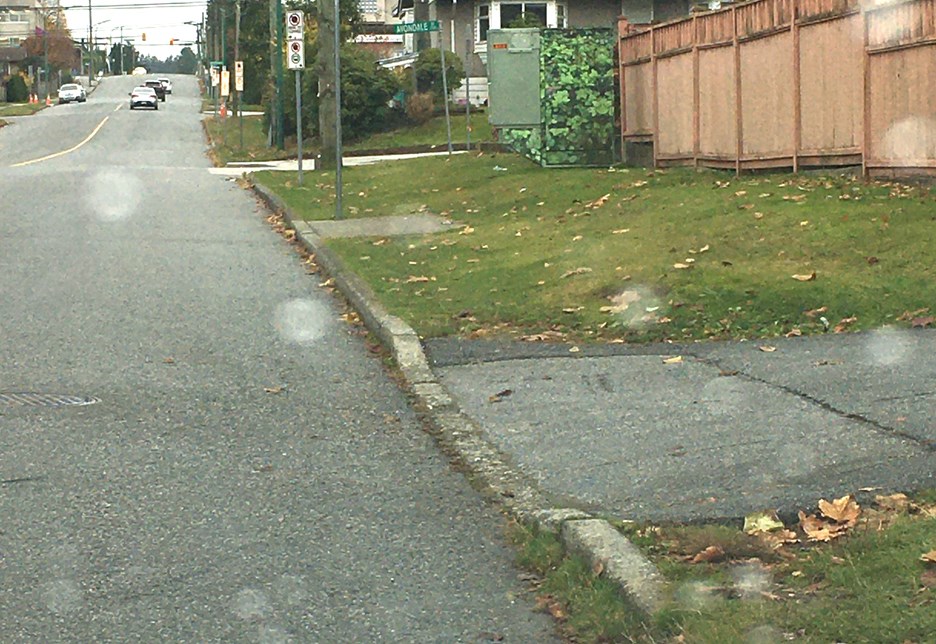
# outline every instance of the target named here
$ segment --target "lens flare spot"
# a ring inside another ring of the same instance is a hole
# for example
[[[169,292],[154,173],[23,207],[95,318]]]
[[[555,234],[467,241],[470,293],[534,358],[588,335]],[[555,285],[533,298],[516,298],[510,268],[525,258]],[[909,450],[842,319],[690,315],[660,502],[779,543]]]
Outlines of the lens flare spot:
[[[305,299],[294,299],[280,305],[276,310],[274,320],[274,326],[282,338],[289,342],[305,346],[311,345],[317,341],[324,335],[328,313],[326,307],[311,300]]]
[[[136,214],[141,204],[143,192],[143,183],[139,178],[130,173],[113,169],[108,169],[95,173],[89,178],[84,194],[90,210],[97,219],[106,222],[115,222],[126,219]]]

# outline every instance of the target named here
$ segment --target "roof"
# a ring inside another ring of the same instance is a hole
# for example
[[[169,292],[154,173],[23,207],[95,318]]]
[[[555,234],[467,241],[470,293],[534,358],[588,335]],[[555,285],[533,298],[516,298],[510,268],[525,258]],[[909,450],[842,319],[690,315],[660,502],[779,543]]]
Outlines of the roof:
[[[23,48],[18,46],[16,47],[0,47],[0,62],[18,62],[24,60],[27,56],[27,51]]]

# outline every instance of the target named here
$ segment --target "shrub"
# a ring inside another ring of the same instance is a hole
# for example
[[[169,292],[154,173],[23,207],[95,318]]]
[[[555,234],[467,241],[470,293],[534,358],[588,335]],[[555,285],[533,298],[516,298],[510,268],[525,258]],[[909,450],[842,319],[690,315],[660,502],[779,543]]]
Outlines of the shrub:
[[[29,91],[25,79],[20,75],[13,75],[6,84],[7,94],[7,102],[26,103],[29,99]]]
[[[421,51],[415,63],[418,92],[432,92],[438,100],[443,100],[443,91],[441,53],[439,49],[434,48]],[[459,86],[465,75],[461,59],[450,51],[445,57],[446,69],[446,80],[449,92]]]
[[[406,102],[406,115],[410,122],[418,125],[426,122],[434,116],[435,102],[435,98],[433,93],[425,92],[409,96]]]

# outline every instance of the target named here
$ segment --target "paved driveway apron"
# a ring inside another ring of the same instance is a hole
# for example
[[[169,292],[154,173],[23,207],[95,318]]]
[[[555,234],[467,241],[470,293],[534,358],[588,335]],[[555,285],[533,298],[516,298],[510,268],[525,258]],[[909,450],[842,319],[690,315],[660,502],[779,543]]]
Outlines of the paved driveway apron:
[[[505,344],[436,340],[428,343],[429,354],[441,378],[462,408],[486,430],[491,440],[540,483],[559,502],[639,520],[732,518],[768,508],[790,513],[800,507],[813,507],[819,498],[865,490],[876,493],[936,485],[936,394],[934,390],[936,333],[917,329],[770,341],[777,350],[764,352],[753,342],[631,347],[612,346],[583,348],[525,343]],[[663,363],[679,355],[683,360]]]
[[[503,521],[451,470],[419,427],[406,401],[290,248],[270,230],[254,200],[235,184],[207,173],[194,79],[177,76],[174,94],[155,112],[125,109],[133,78],[109,79],[82,105],[60,106],[0,131],[0,307],[0,641],[403,642],[550,641],[552,623],[534,611],[501,540]],[[68,154],[14,168],[10,166],[79,145],[106,116],[107,120],[91,140]]]

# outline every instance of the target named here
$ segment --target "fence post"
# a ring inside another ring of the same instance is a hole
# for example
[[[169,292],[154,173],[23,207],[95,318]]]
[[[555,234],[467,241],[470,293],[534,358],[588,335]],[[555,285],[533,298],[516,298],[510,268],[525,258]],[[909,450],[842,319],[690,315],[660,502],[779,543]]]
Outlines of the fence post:
[[[862,176],[868,178],[868,163],[871,150],[871,97],[870,90],[871,80],[868,17],[863,3],[859,9],[862,20],[863,40],[863,107],[862,130]]]
[[[623,39],[629,30],[629,23],[626,17],[621,16],[618,21],[618,37],[617,46],[618,58],[617,62],[618,66],[619,94],[620,124],[620,157],[626,164],[627,160],[626,155],[625,135],[627,128],[626,107],[627,103],[624,62]]]
[[[741,66],[740,45],[738,35],[737,7],[733,5],[731,9],[733,32],[734,64],[735,84],[736,137],[737,141],[736,148],[736,159],[735,163],[736,175],[741,175],[741,160],[743,149],[743,114],[741,72]]]
[[[798,173],[799,167],[798,153],[801,145],[802,114],[801,109],[801,81],[799,28],[797,24],[798,16],[798,3],[794,2],[791,6],[791,33],[793,57],[793,120],[793,141],[792,168],[794,173]]]
[[[659,106],[658,83],[658,64],[656,52],[656,45],[655,28],[651,26],[650,33],[651,56],[653,105],[653,131],[652,135],[653,149],[653,168],[658,167],[659,127]]]
[[[695,169],[699,167],[700,145],[700,111],[701,107],[700,102],[700,54],[698,45],[699,37],[697,23],[697,16],[693,16],[692,21],[693,83],[693,160]]]

